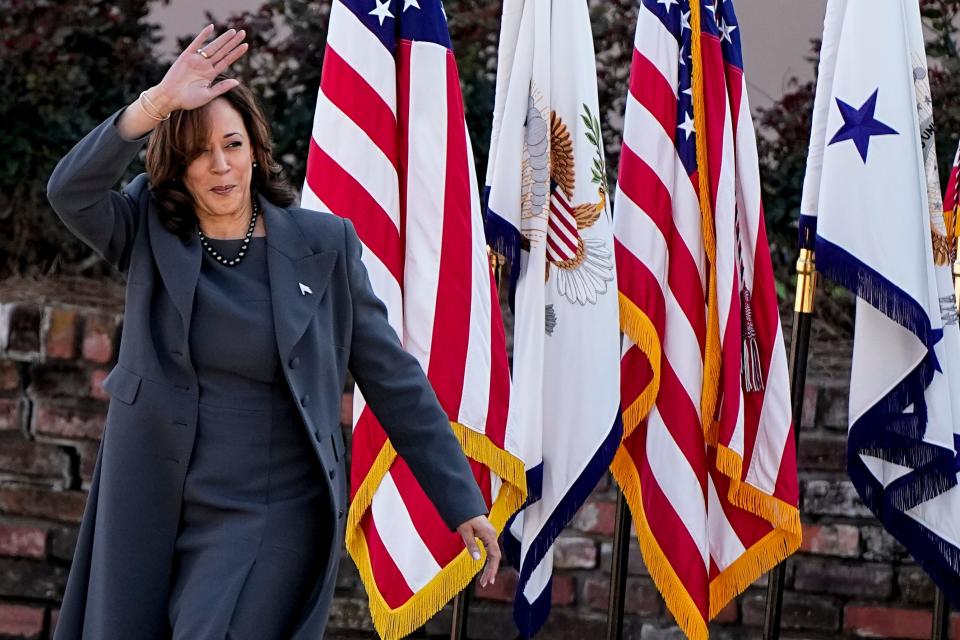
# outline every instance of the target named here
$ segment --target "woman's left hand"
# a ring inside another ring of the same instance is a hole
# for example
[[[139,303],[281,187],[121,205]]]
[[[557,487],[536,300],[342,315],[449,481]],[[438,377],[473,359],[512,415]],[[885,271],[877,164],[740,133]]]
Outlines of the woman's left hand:
[[[501,553],[498,542],[498,536],[495,529],[486,517],[481,515],[467,521],[457,527],[457,531],[462,537],[467,548],[474,560],[478,560],[482,557],[476,540],[480,539],[487,551],[488,558],[483,572],[480,579],[480,586],[484,587],[488,584],[494,584],[501,557]]]

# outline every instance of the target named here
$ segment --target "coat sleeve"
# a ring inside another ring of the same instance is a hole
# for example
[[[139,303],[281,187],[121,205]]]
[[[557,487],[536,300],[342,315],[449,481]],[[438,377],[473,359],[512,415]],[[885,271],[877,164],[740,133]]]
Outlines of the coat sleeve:
[[[403,349],[395,332],[388,322],[385,306],[373,292],[366,269],[361,260],[361,244],[352,223],[344,219],[347,267],[352,301],[352,335],[349,367],[362,393],[397,451],[403,458],[451,531],[469,519],[488,511],[465,456],[449,425],[449,421],[418,361]]]
[[[144,144],[146,137],[131,141],[123,139],[117,131],[115,124],[118,113],[109,118],[89,133],[60,160],[49,179],[47,187],[47,196],[54,210],[71,231],[106,260],[124,272],[128,266],[130,250],[140,218],[139,199],[147,184],[145,176],[140,176],[120,192],[112,190]]]

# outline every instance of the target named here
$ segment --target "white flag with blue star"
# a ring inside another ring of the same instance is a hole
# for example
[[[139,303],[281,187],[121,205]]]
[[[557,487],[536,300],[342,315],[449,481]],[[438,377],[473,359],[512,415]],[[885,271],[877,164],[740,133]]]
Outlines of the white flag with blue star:
[[[829,0],[827,11],[801,217],[801,243],[815,247],[817,269],[857,295],[854,348],[849,403],[848,471],[863,501],[941,587],[955,607],[960,605],[960,492],[957,475],[957,445],[960,428],[960,334],[949,265],[955,248],[944,224],[935,157],[932,107],[918,4],[915,0]]]

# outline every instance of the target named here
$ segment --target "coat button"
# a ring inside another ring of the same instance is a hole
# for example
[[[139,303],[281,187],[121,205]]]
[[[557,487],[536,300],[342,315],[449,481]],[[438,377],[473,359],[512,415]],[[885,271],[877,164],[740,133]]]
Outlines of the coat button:
[[[310,400],[310,396],[311,395],[307,394],[301,398],[301,404],[304,408],[305,407],[309,404]]]
[[[299,366],[300,362],[300,358],[297,356],[298,357],[294,357],[290,360],[289,365],[290,369],[295,369]]]
[[[338,518],[342,518],[344,514],[344,512],[342,508],[338,510]]]
[[[329,475],[330,479],[334,479],[336,474],[334,469],[330,469],[332,470],[329,470]]]

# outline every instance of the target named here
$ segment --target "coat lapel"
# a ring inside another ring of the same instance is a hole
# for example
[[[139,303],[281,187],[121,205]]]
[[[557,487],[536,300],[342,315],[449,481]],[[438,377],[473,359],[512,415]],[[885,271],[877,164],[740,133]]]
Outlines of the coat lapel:
[[[301,231],[288,212],[273,205],[260,197],[267,234],[268,256],[267,260],[276,337],[281,357],[286,360],[294,346],[306,330],[325,291],[338,256],[336,250],[314,253],[304,239]]]
[[[182,319],[185,335],[189,335],[190,322],[194,296],[201,266],[201,248],[195,232],[188,242],[183,241],[174,234],[162,226],[151,199],[148,219],[150,242],[155,261],[164,284],[172,300]]]

